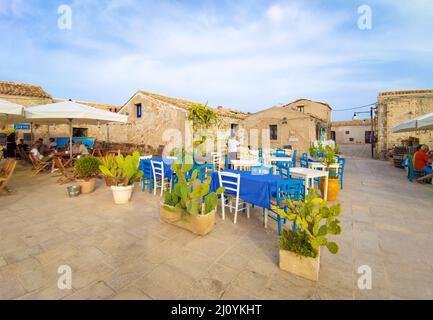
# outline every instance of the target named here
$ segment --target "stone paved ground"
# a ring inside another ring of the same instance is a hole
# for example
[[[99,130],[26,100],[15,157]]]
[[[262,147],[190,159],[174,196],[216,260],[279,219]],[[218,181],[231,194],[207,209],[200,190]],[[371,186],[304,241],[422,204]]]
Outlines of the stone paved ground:
[[[344,188],[339,197],[343,207],[342,217],[343,233],[339,238],[340,252],[336,257],[323,250],[319,283],[314,283],[278,270],[277,239],[274,223],[268,231],[262,227],[260,211],[254,210],[251,219],[241,216],[236,226],[230,219],[218,220],[216,227],[211,234],[202,238],[158,220],[158,197],[136,191],[130,205],[118,206],[113,204],[110,191],[100,181],[94,194],[67,199],[65,186],[56,185],[54,177],[42,174],[32,179],[28,168],[19,167],[11,185],[16,192],[11,196],[0,196],[0,299],[231,299],[402,299],[433,298],[433,187],[409,183],[405,180],[403,171],[394,168],[387,163],[368,159],[350,158],[348,161]],[[365,292],[357,288],[357,270],[360,265],[369,265],[373,271],[373,289]],[[73,275],[71,290],[59,290],[57,268],[64,263],[72,267]]]

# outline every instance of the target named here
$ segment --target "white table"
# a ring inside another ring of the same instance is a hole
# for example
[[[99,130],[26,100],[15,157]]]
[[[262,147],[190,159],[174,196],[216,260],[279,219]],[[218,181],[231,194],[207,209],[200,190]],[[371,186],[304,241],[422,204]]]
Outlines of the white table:
[[[324,193],[323,197],[326,201],[327,197],[328,189],[328,176],[329,172],[324,170],[318,170],[307,168],[296,167],[294,168],[290,168],[290,175],[294,178],[300,178],[304,179],[305,194],[307,196],[310,185],[310,179],[312,182],[312,186],[314,183],[314,178],[326,178],[325,180]]]
[[[249,160],[245,159],[243,160],[232,160],[230,161],[234,168],[234,170],[245,170],[249,169],[254,166],[261,166],[261,164],[259,161],[255,160]]]
[[[309,168],[314,169],[324,170],[328,168],[327,167],[325,164],[318,162],[308,162]],[[329,166],[329,168],[337,171],[339,169],[339,165],[338,163],[334,163]]]

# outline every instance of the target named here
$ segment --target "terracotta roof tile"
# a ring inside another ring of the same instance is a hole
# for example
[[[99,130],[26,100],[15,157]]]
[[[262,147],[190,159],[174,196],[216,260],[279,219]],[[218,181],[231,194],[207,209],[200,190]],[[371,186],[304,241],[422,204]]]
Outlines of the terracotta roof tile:
[[[379,96],[385,96],[398,95],[417,94],[423,94],[427,93],[429,94],[433,93],[433,90],[404,90],[402,91],[391,91],[383,92],[379,93]]]
[[[51,98],[51,96],[40,87],[35,85],[12,82],[0,81],[0,94],[9,95],[44,98]]]
[[[115,110],[119,111],[121,108],[121,106],[93,102],[80,101],[74,100],[76,102],[80,104],[86,105],[100,109],[114,112],[114,110]],[[56,98],[55,97],[54,102],[60,102],[68,100],[66,99],[62,99]]]
[[[140,91],[140,93],[147,95],[155,99],[171,104],[184,109],[188,110],[194,105],[199,103],[182,99],[165,96],[158,94],[150,92],[144,91]],[[245,119],[247,115],[246,113],[239,111],[221,107],[213,108],[218,115],[223,116],[240,119]]]

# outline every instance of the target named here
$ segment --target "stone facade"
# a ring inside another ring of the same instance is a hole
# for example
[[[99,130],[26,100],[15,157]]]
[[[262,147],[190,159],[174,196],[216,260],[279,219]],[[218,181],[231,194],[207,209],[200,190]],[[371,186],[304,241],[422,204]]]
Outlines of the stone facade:
[[[386,159],[387,155],[389,149],[401,144],[402,140],[411,137],[419,138],[420,142],[433,146],[433,131],[417,131],[409,133],[392,133],[391,129],[395,126],[403,122],[427,113],[433,112],[433,90],[413,90],[411,91],[383,92],[379,94],[378,100],[377,119],[377,133],[376,156],[380,159]]]
[[[369,139],[367,137],[371,131],[371,120],[354,120],[352,121],[340,121],[332,122],[331,130],[332,130],[336,143],[340,145],[343,144],[364,144],[369,143]]]
[[[301,99],[283,106],[275,106],[265,110],[249,115],[246,120],[246,129],[251,134],[251,129],[258,129],[258,141],[260,147],[262,144],[262,133],[266,130],[270,130],[270,126],[277,126],[276,138],[271,136],[270,143],[270,147],[284,147],[290,145],[294,150],[298,150],[298,153],[308,151],[309,147],[313,141],[320,139],[320,131],[324,130],[327,139],[330,129],[332,108],[327,104],[304,99]]]

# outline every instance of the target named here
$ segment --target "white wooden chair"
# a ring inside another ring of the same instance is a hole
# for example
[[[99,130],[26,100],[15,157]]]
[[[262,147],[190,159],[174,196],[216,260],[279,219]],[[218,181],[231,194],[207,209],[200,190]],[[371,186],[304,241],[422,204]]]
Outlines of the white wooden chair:
[[[219,185],[225,188],[224,194],[221,194],[221,199],[222,219],[225,220],[225,206],[229,207],[231,213],[234,208],[234,224],[238,223],[237,222],[237,215],[239,211],[247,211],[247,217],[250,218],[250,208],[249,204],[239,198],[240,188],[241,183],[240,180],[240,174],[229,172],[224,172],[218,171],[219,181]],[[226,204],[225,200],[225,196],[234,198],[235,204],[233,207],[232,199],[228,199],[228,204]],[[238,206],[241,205],[241,208]]]
[[[212,152],[211,154],[212,158],[212,162],[214,166],[214,170],[216,171],[220,171],[222,168],[222,154],[218,152]]]
[[[161,188],[160,196],[162,196],[164,191],[164,188],[167,188],[168,183],[165,179],[164,170],[164,165],[162,161],[155,161],[151,160],[152,171],[153,175],[154,182],[153,185],[154,195],[156,195],[156,190],[157,188]]]

